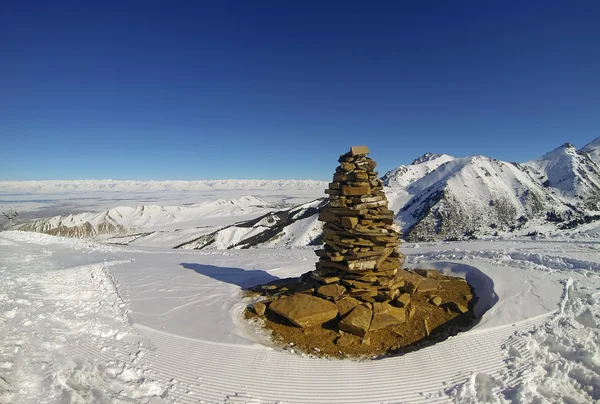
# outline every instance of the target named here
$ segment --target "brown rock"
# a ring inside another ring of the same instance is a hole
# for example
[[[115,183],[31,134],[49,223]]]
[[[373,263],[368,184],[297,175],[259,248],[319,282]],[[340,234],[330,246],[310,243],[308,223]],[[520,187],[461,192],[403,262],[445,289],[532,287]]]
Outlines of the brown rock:
[[[319,213],[319,217],[318,219],[319,221],[330,222],[334,222],[338,220],[338,216],[334,213],[328,210],[324,209]]]
[[[347,207],[347,202],[344,197],[340,197],[340,199],[330,199],[329,204],[329,206],[333,207],[337,207],[342,208]]]
[[[334,318],[338,315],[338,310],[336,305],[329,301],[316,297],[305,294],[298,294],[288,297],[283,297],[274,301],[269,305],[268,309],[273,312],[288,319],[293,323],[303,328],[321,324],[326,322]]]
[[[391,306],[390,305],[390,309],[386,313],[396,318],[400,323],[404,323],[406,320],[406,310],[403,308],[399,308]]]
[[[348,162],[344,162],[340,164],[340,166],[342,170],[347,172],[356,169],[356,165]]]
[[[352,156],[365,155],[370,153],[368,147],[363,145],[364,146],[355,146],[351,147],[350,154]]]
[[[361,304],[362,303],[358,300],[352,297],[348,296],[335,301],[340,316],[343,317],[353,309],[357,306]]]
[[[353,284],[353,287],[356,289],[376,290],[377,290],[377,286],[376,286],[369,282],[364,282],[359,280],[355,280]]]
[[[428,301],[432,304],[436,306],[440,306],[442,302],[442,301],[441,297],[437,296],[434,296]]]
[[[336,346],[343,349],[348,347],[357,342],[355,337],[352,336],[347,334],[344,334],[337,338],[335,342]]]
[[[412,294],[414,294],[420,282],[419,280],[418,282],[412,281],[406,281],[405,284],[404,289],[407,293]]]
[[[253,309],[256,314],[260,316],[264,316],[265,312],[267,307],[265,303],[261,301],[260,301],[253,304]]]
[[[358,186],[354,187],[350,186],[342,186],[341,189],[341,195],[350,196],[366,195],[370,194],[371,190],[371,188],[368,184],[364,186]],[[334,192],[331,190],[326,190],[326,193],[332,194],[329,192]]]
[[[346,290],[346,288],[336,283],[328,284],[322,286],[317,289],[317,294],[323,297],[328,298],[333,298],[335,299],[342,295]]]
[[[382,255],[377,259],[376,264],[376,268],[380,268],[381,266],[387,258],[391,255],[394,250],[393,248],[386,248],[382,253]]]
[[[468,307],[462,304],[452,301],[451,302],[447,302],[445,305],[451,310],[458,313],[465,313],[468,311]]]
[[[399,269],[396,274],[396,278],[405,280],[407,286],[407,288],[409,283],[413,284],[415,287],[415,289],[424,278],[421,276],[412,272],[403,269]],[[415,291],[408,291],[409,293],[413,293]]]
[[[372,315],[372,310],[367,307],[363,305],[355,307],[345,318],[340,321],[339,325],[339,329],[359,336],[364,337],[368,331],[371,323]]]
[[[370,323],[369,331],[376,331],[390,326],[397,325],[401,323],[397,318],[387,313],[374,314],[371,324]]]
[[[385,313],[393,306],[390,306],[388,302],[377,302],[373,304],[373,309],[374,315],[381,314],[381,313]]]
[[[414,272],[422,276],[427,278],[438,279],[440,275],[438,271],[430,269],[414,269]]]
[[[323,276],[314,272],[312,274],[311,272],[311,277],[316,280],[323,283],[328,284],[334,283],[339,281],[340,279],[339,277],[335,276]]]
[[[341,220],[342,226],[345,228],[351,229],[355,227],[358,223],[358,218],[356,217],[342,217]]]
[[[405,293],[401,295],[396,299],[396,306],[402,308],[407,307],[411,300],[411,295],[407,293]]]
[[[436,291],[440,285],[440,281],[434,279],[426,278],[422,280],[418,286],[417,291],[420,292],[425,292]]]
[[[365,301],[370,301],[370,298],[372,298],[378,295],[378,294],[377,290],[364,290],[360,289],[362,290],[351,290],[350,293],[351,296]]]
[[[347,267],[349,271],[362,271],[374,269],[376,265],[377,261],[368,259],[357,259],[359,260],[354,260],[349,262]]]
[[[369,177],[368,173],[364,172],[354,172],[353,175],[353,180],[368,180],[369,178]]]
[[[368,283],[366,284],[371,284],[377,281],[377,276],[373,275],[367,275],[363,276],[360,276],[360,277],[356,279],[356,281],[361,282]]]

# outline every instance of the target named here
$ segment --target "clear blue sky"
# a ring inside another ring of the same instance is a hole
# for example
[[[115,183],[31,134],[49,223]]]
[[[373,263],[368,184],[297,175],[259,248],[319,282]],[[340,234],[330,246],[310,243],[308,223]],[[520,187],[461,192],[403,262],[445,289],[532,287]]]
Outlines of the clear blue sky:
[[[79,1],[23,1],[0,1],[0,180],[55,179],[157,179],[276,178],[329,179],[337,163],[335,159],[352,145],[368,144],[381,172],[406,163],[428,151],[463,156],[479,154],[510,161],[528,161],[568,141],[579,148],[600,135],[600,3],[596,1],[475,1],[354,2],[350,1]]]

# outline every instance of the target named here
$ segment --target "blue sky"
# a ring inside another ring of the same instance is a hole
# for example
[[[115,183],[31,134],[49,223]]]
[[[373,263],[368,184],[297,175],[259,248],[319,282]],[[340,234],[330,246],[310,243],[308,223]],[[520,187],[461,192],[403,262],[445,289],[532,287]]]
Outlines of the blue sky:
[[[527,161],[568,141],[579,148],[600,135],[600,2],[533,1],[520,2],[354,2],[218,1],[168,2],[8,1],[0,3],[0,180],[87,179],[183,179],[262,178],[330,179],[338,157],[352,145],[368,144],[381,172],[411,161],[427,151],[462,156],[481,154],[508,161]]]

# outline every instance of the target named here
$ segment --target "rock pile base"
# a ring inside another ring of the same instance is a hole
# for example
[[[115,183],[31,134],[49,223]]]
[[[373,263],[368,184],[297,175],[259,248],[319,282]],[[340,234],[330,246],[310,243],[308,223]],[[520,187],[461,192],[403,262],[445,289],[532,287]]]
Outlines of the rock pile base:
[[[314,270],[296,279],[278,281],[256,287],[250,292],[267,298],[252,305],[249,316],[264,316],[277,334],[289,334],[298,341],[296,331],[303,330],[301,335],[314,334],[316,329],[332,335],[324,339],[335,345],[333,351],[344,352],[359,338],[362,345],[383,335],[389,341],[380,345],[392,349],[414,340],[415,336],[422,338],[418,332],[411,337],[403,337],[415,317],[421,322],[418,326],[426,337],[438,326],[457,317],[469,315],[468,305],[473,295],[463,279],[446,277],[432,270],[403,271],[404,257],[398,250],[400,240],[399,229],[393,221],[395,213],[388,209],[388,203],[373,160],[366,156],[370,152],[366,146],[357,146],[339,158],[339,164],[326,192],[329,196],[329,203],[320,213],[319,220],[323,221],[323,248],[315,251],[319,259]],[[277,323],[297,330],[275,330]],[[323,346],[317,350],[328,349]]]

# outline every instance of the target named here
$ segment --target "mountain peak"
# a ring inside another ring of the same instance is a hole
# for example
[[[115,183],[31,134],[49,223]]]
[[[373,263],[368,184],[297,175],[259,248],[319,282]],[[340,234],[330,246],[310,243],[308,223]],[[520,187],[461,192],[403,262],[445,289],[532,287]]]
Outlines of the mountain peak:
[[[415,165],[423,163],[434,160],[444,155],[440,154],[436,154],[429,152],[427,152],[421,156],[413,161],[411,165]]]
[[[541,159],[544,159],[553,158],[558,155],[574,154],[577,152],[577,148],[572,144],[568,142],[565,143],[548,152],[541,157]]]
[[[581,150],[587,152],[600,150],[600,137],[598,137],[583,147]]]

